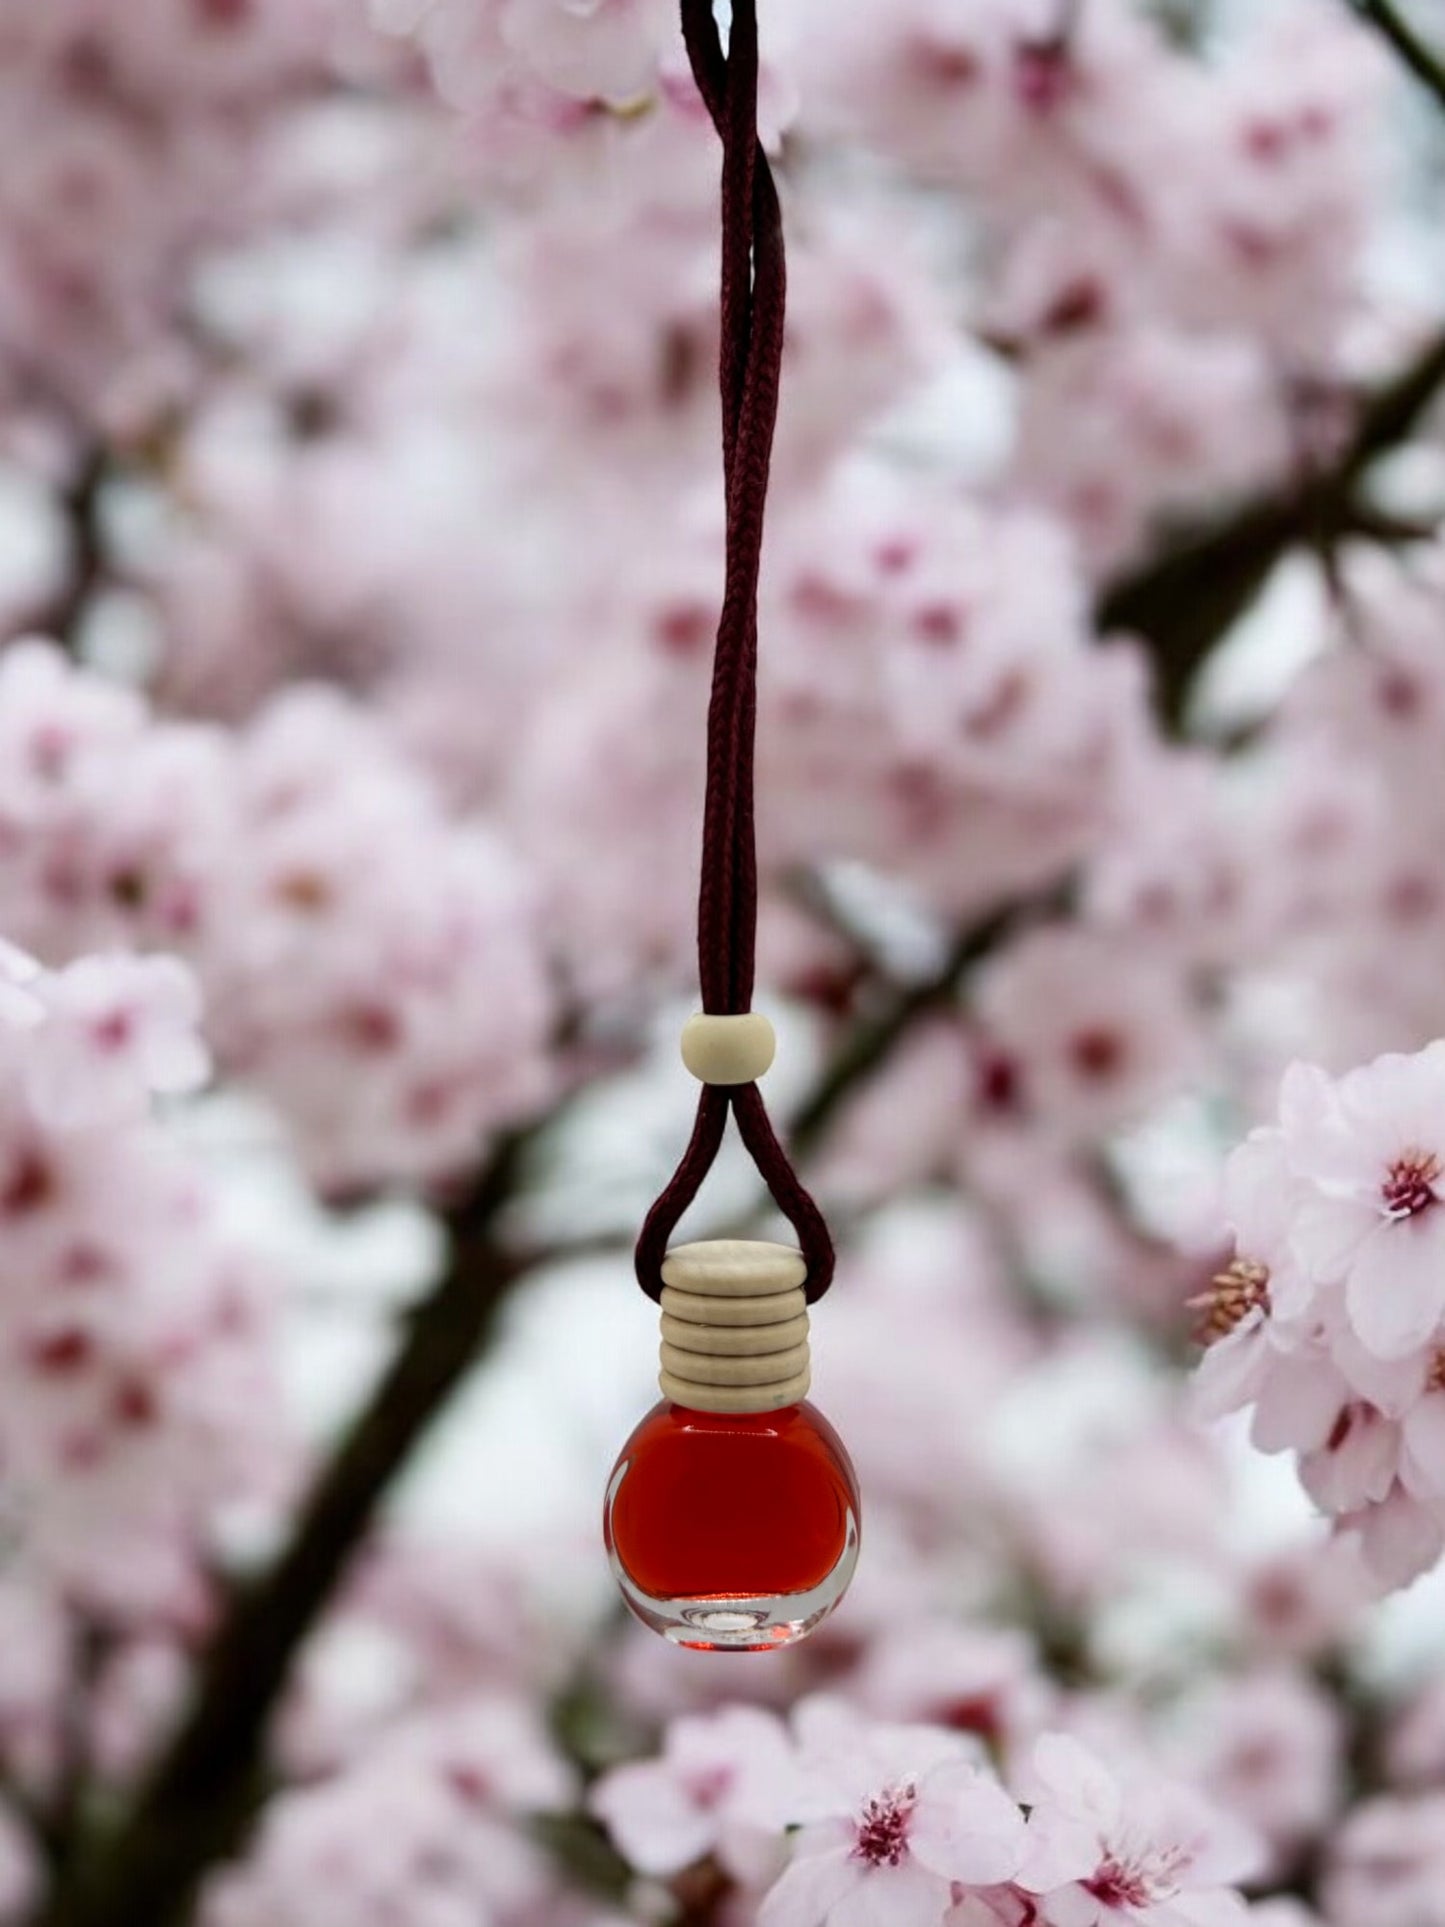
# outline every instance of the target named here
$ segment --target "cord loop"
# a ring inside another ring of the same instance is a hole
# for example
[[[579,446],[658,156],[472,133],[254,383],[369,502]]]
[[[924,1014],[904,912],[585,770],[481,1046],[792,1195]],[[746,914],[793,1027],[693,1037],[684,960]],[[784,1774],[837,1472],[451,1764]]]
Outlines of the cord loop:
[[[758,897],[753,784],[758,626],[757,600],[766,500],[779,394],[786,296],[785,258],[781,211],[773,173],[757,137],[758,38],[756,0],[733,0],[728,52],[723,53],[711,0],[681,0],[682,24],[695,81],[723,145],[720,384],[726,509],[726,572],[708,716],[708,751],[698,915],[699,978],[705,1015],[740,1016],[749,1012],[754,984]],[[646,1217],[634,1261],[642,1290],[659,1299],[668,1240],[716,1159],[730,1113],[777,1206],[792,1225],[807,1266],[806,1296],[814,1302],[831,1284],[835,1253],[824,1221],[774,1132],[756,1083],[703,1085],[691,1139],[673,1177]]]

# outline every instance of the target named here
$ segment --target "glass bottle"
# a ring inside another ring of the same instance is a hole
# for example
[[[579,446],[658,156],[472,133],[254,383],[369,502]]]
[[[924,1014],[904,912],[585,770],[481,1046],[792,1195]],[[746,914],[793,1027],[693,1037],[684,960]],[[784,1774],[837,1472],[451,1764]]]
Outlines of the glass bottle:
[[[766,1650],[804,1638],[837,1605],[849,1583],[858,1557],[860,1505],[857,1481],[845,1448],[829,1421],[805,1398],[808,1382],[806,1318],[798,1256],[788,1248],[735,1240],[676,1248],[664,1267],[662,1400],[649,1411],[623,1446],[607,1486],[604,1525],[607,1550],[624,1599],[640,1620],[675,1644],[710,1650]]]

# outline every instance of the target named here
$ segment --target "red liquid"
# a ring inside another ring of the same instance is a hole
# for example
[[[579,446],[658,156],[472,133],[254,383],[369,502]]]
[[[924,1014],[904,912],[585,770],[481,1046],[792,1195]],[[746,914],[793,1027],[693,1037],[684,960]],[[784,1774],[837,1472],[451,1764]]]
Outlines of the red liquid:
[[[837,1568],[848,1541],[850,1514],[856,1532],[860,1494],[843,1442],[822,1414],[807,1402],[750,1416],[703,1413],[662,1401],[643,1419],[618,1458],[627,1469],[616,1485],[606,1521],[607,1546],[637,1586],[655,1599],[781,1596],[815,1589]]]

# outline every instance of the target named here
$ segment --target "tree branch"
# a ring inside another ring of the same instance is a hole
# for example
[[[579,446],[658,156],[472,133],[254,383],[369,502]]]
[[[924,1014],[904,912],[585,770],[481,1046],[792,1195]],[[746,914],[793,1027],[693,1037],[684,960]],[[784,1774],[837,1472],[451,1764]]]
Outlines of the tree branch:
[[[1355,493],[1372,462],[1408,438],[1445,384],[1445,329],[1432,336],[1410,364],[1363,403],[1352,436],[1335,462],[1286,492],[1256,497],[1216,524],[1179,535],[1157,558],[1107,586],[1096,608],[1096,624],[1101,631],[1121,630],[1141,636],[1151,645],[1159,710],[1164,723],[1176,730],[1181,725],[1196,672],[1219,639],[1249,607],[1286,551],[1303,542],[1327,544],[1356,530],[1380,527],[1368,507],[1358,504]]]
[[[182,1927],[206,1872],[241,1845],[263,1798],[265,1737],[295,1660],[372,1525],[378,1506],[420,1437],[485,1348],[499,1307],[527,1264],[496,1235],[531,1133],[519,1133],[502,1142],[464,1203],[450,1214],[451,1253],[443,1278],[417,1307],[394,1361],[302,1508],[288,1550],[258,1582],[238,1593],[203,1666],[191,1710],[133,1806],[59,1884],[36,1927]],[[1338,464],[1288,497],[1257,500],[1201,536],[1181,539],[1162,559],[1109,589],[1100,604],[1099,623],[1140,632],[1155,644],[1164,706],[1177,715],[1197,665],[1292,543],[1347,520],[1354,488],[1370,461],[1408,435],[1445,380],[1444,332],[1400,376],[1370,399]],[[969,972],[1026,920],[1058,900],[1056,892],[1001,908],[960,933],[934,976],[897,989],[883,1006],[856,1025],[795,1115],[790,1136],[800,1155],[817,1147],[849,1099],[879,1070],[921,1018],[947,1004]]]
[[[510,1196],[527,1137],[521,1133],[502,1142],[467,1199],[450,1217],[451,1255],[444,1277],[414,1311],[401,1347],[354,1426],[311,1490],[285,1553],[259,1582],[237,1594],[208,1656],[188,1715],[130,1811],[61,1882],[39,1916],[45,1927],[174,1927],[186,1920],[203,1875],[242,1843],[264,1792],[264,1746],[269,1722],[288,1680],[293,1659],[320,1616],[373,1522],[377,1506],[421,1435],[480,1353],[521,1263],[495,1239],[495,1221]]]
[[[202,1668],[191,1710],[131,1808],[60,1883],[34,1923],[41,1927],[184,1927],[205,1874],[242,1846],[265,1797],[265,1737],[296,1658],[373,1524],[377,1508],[418,1440],[487,1346],[501,1305],[530,1262],[498,1237],[498,1222],[531,1144],[552,1118],[502,1142],[465,1201],[448,1215],[451,1253],[443,1278],[416,1308],[398,1354],[303,1506],[284,1555],[256,1584],[237,1594]],[[790,1135],[800,1151],[816,1147],[847,1101],[882,1065],[921,1017],[947,1002],[969,970],[1025,919],[1055,900],[1047,895],[998,910],[960,934],[934,977],[896,990],[885,1005],[854,1028],[799,1111]]]
[[[1399,13],[1391,0],[1350,0],[1354,10],[1359,17],[1378,31],[1393,49],[1413,76],[1430,92],[1439,106],[1445,110],[1445,60],[1431,49],[1410,23]]]
[[[937,971],[927,978],[894,989],[882,1007],[856,1024],[790,1121],[787,1138],[800,1158],[818,1148],[847,1102],[883,1065],[920,1019],[947,1005],[973,967],[1006,940],[1021,922],[1045,909],[1052,899],[1046,898],[1010,903],[959,932]]]
[[[69,547],[66,578],[51,598],[28,617],[26,626],[59,642],[72,656],[77,650],[81,623],[105,575],[107,559],[100,523],[101,495],[110,474],[110,462],[104,447],[98,443],[82,458],[58,502],[64,518]]]
[[[206,1872],[241,1846],[263,1798],[265,1737],[296,1658],[374,1522],[378,1506],[420,1437],[487,1345],[500,1306],[527,1263],[498,1237],[497,1226],[533,1132],[503,1141],[465,1202],[449,1215],[451,1253],[444,1277],[416,1309],[394,1361],[302,1508],[289,1547],[262,1579],[238,1593],[204,1664],[191,1710],[132,1807],[61,1882],[39,1916],[37,1927],[183,1927]],[[1100,606],[1101,623],[1133,629],[1154,641],[1172,702],[1178,704],[1198,663],[1284,551],[1327,516],[1337,527],[1361,474],[1372,459],[1407,435],[1445,380],[1444,333],[1403,374],[1368,403],[1342,460],[1289,499],[1256,502],[1110,590]],[[960,934],[934,977],[902,988],[854,1028],[794,1118],[791,1136],[800,1153],[817,1147],[851,1096],[874,1075],[922,1017],[946,1004],[973,966],[1055,898],[1046,896],[1000,909]]]

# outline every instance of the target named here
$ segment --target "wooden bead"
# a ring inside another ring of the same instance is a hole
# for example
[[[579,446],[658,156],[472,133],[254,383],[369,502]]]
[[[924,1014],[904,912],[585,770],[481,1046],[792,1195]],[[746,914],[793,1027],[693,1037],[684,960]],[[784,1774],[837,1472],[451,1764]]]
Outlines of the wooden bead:
[[[753,1240],[711,1240],[679,1245],[669,1251],[661,1264],[663,1284],[693,1295],[723,1298],[769,1296],[803,1286],[807,1275],[807,1265],[800,1252],[787,1245]]]
[[[789,1380],[768,1386],[754,1388],[707,1386],[676,1378],[667,1372],[661,1373],[659,1383],[664,1398],[689,1409],[724,1414],[747,1414],[778,1410],[805,1400],[810,1388],[810,1373],[805,1369]]]
[[[787,1351],[807,1342],[809,1329],[808,1318],[805,1314],[786,1322],[769,1325],[738,1327],[703,1327],[664,1315],[660,1323],[663,1340],[674,1350],[712,1357],[759,1357]]]
[[[774,1060],[777,1042],[771,1022],[759,1012],[731,1015],[696,1014],[687,1021],[681,1034],[681,1054],[686,1068],[703,1084],[729,1086],[749,1084],[764,1075]]]
[[[665,1373],[700,1385],[760,1386],[791,1377],[809,1365],[809,1349],[806,1343],[794,1347],[789,1351],[756,1357],[716,1357],[681,1351],[664,1342],[661,1347],[661,1366]]]
[[[672,1319],[717,1330],[730,1326],[747,1327],[781,1324],[797,1319],[806,1312],[806,1299],[801,1287],[767,1296],[729,1299],[709,1297],[664,1286],[660,1300],[662,1312]]]

